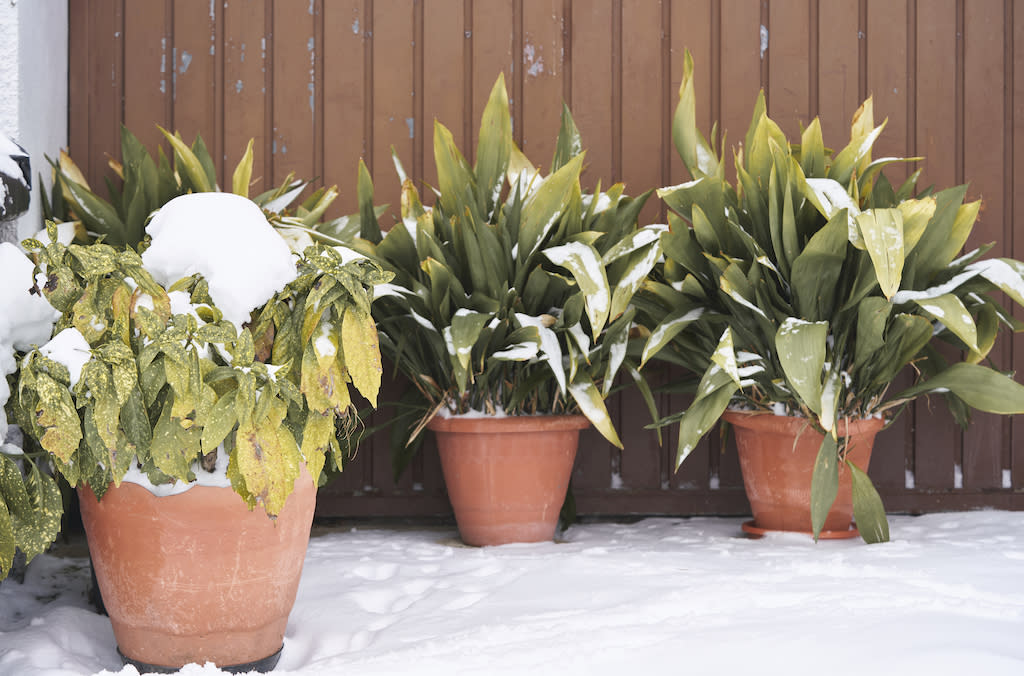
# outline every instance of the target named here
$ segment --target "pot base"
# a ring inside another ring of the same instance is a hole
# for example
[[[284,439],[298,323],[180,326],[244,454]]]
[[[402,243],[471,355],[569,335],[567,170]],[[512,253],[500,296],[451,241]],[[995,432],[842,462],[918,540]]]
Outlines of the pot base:
[[[776,533],[795,533],[804,534],[813,537],[813,533],[809,531],[798,531],[771,529],[758,527],[753,519],[740,525],[743,532],[755,539],[760,538],[767,534]],[[848,539],[860,536],[857,527],[852,526],[846,530],[822,530],[819,535],[819,539]]]
[[[283,651],[283,643],[281,648],[271,655],[256,661],[233,665],[216,665],[218,669],[228,673],[237,674],[253,672],[264,673],[274,670],[279,661]],[[171,674],[179,672],[181,667],[155,665],[131,659],[122,654],[118,646],[117,651],[123,664],[133,666],[142,674],[146,673]]]

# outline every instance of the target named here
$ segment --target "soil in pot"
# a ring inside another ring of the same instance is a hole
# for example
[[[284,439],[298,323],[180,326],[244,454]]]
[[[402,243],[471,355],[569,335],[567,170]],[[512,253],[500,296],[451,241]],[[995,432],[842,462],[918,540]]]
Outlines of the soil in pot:
[[[317,489],[305,467],[279,516],[272,521],[259,506],[252,512],[231,488],[197,486],[177,495],[158,497],[139,485],[126,483],[110,487],[100,502],[89,488],[79,488],[83,521],[99,585],[119,648],[127,663],[176,669],[190,662],[213,662],[222,668],[246,671],[253,668],[273,669],[282,647],[287,620],[295,599],[309,537]]]
[[[511,416],[506,418],[468,417],[435,418],[427,425],[436,435],[446,487],[454,510],[461,538],[467,544],[479,546],[552,540],[566,493],[578,445],[579,431],[591,425],[584,416]]]
[[[735,430],[738,454],[746,492],[753,514],[753,523],[745,530],[758,535],[768,531],[812,532],[810,509],[810,497],[813,468],[823,437],[810,426],[805,418],[757,414],[739,411],[728,411],[722,416]],[[855,537],[858,533],[851,525],[853,516],[851,479],[846,464],[839,464],[839,492],[825,522],[821,538]],[[881,418],[838,422],[839,432],[850,437],[848,457],[860,469],[867,471],[875,436],[885,426]]]

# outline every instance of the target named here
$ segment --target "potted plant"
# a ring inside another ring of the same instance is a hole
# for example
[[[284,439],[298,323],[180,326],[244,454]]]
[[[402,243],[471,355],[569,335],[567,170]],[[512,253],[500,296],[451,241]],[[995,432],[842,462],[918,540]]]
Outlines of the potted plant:
[[[352,245],[395,275],[392,283],[377,287],[374,308],[383,352],[413,385],[405,425],[397,428],[396,474],[402,470],[414,447],[408,444],[426,426],[437,435],[445,479],[463,541],[476,545],[552,539],[575,457],[579,430],[592,423],[609,442],[622,447],[604,403],[621,369],[651,397],[626,349],[634,314],[629,302],[660,255],[658,236],[665,225],[635,226],[647,194],[635,199],[624,196],[622,184],[584,196],[578,181],[583,162],[579,133],[565,108],[550,175],[543,176],[514,144],[504,77],[498,77],[483,113],[475,164],[470,165],[443,124],[434,122],[434,156],[438,178],[433,207],[424,206],[414,185],[395,160],[402,183],[401,221],[383,235],[372,216],[372,186],[364,166],[360,166],[361,239]]]
[[[1000,326],[1021,326],[989,291],[1002,291],[1018,303],[1024,303],[1024,264],[1011,259],[983,259],[987,246],[960,255],[979,210],[979,202],[964,204],[965,186],[915,194],[918,171],[896,189],[885,179],[884,167],[921,158],[872,160],[870,149],[885,125],[875,126],[870,98],[854,114],[849,143],[837,153],[826,151],[817,119],[804,129],[799,143],[791,144],[766,113],[763,93],[758,97],[743,147],[734,153],[736,184],[729,181],[712,131],[710,144],[696,128],[692,60],[688,53],[673,126],[674,143],[694,180],[658,191],[671,211],[668,231],[661,236],[665,259],[636,301],[638,321],[650,332],[641,360],[655,356],[681,364],[702,375],[691,407],[660,422],[680,422],[677,467],[720,417],[736,427],[741,467],[754,514],[752,529],[798,530],[837,536],[850,535],[850,507],[862,537],[870,543],[889,539],[883,504],[866,474],[872,437],[918,395],[940,392],[962,424],[970,408],[1005,414],[1024,412],[1024,388],[1007,375],[980,364],[990,350]],[[945,342],[962,351],[963,359],[950,364],[937,347]],[[900,392],[890,386],[900,372],[909,372],[914,383]],[[783,513],[776,497],[799,511]],[[768,472],[762,485],[754,474],[760,468]],[[783,465],[799,470],[790,480]],[[768,455],[772,443],[779,443],[778,455]]]
[[[57,160],[51,160],[53,186],[49,197],[42,193],[44,218],[58,223],[66,241],[76,240],[83,244],[101,236],[108,245],[137,247],[145,238],[145,226],[154,211],[175,197],[190,193],[219,192],[215,164],[201,136],[197,135],[190,147],[178,134],[159,129],[172,150],[173,166],[160,146],[155,159],[131,131],[121,126],[121,160],[109,159],[108,164],[119,180],[118,184],[105,179],[109,202],[94,192],[80,169],[66,151],[61,151]],[[324,221],[324,214],[338,195],[336,186],[314,190],[299,204],[294,203],[310,183],[289,174],[277,187],[251,197],[297,253],[315,241],[336,245],[359,231],[359,216],[346,216]],[[250,198],[254,160],[253,143],[251,138],[232,174],[231,192]]]
[[[328,455],[339,467],[343,460],[338,437],[348,435],[356,423],[349,384],[375,405],[380,379],[380,356],[370,306],[373,284],[389,278],[375,264],[318,244],[295,256],[255,203],[233,194],[194,193],[171,200],[150,221],[142,254],[100,243],[63,245],[54,224],[47,226],[49,243],[26,241],[36,258],[35,287],[60,313],[52,339],[23,358],[13,406],[18,423],[46,452],[57,472],[78,489],[86,531],[100,586],[122,655],[144,671],[211,661],[223,667],[271,669],[276,662],[302,566],[319,480]]]

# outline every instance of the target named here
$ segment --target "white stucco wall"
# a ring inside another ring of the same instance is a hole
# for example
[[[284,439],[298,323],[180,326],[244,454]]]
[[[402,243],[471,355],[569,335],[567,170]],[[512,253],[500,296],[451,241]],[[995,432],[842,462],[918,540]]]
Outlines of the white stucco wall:
[[[50,170],[43,155],[55,156],[67,143],[67,118],[68,114],[67,71],[68,21],[67,0],[0,0],[0,129],[30,153],[33,177],[33,195],[30,210],[17,221],[19,237],[26,237],[37,230],[41,221],[41,203],[38,177],[41,173],[48,186]]]

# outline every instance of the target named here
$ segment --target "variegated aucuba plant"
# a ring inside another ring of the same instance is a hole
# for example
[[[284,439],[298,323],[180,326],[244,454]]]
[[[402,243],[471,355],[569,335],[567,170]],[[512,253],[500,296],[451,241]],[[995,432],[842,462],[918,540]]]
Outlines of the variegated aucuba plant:
[[[221,452],[228,454],[227,474],[234,490],[253,508],[258,506],[274,517],[282,508],[304,463],[314,480],[320,478],[327,458],[340,468],[344,461],[342,440],[359,424],[350,386],[375,406],[381,378],[380,350],[370,307],[373,286],[392,277],[366,259],[346,262],[335,249],[319,245],[309,246],[297,260],[298,277],[254,314],[251,323],[238,328],[222,318],[201,275],[186,277],[165,290],[143,267],[141,258],[132,248],[116,249],[103,243],[63,246],[49,224],[50,243],[26,240],[38,263],[39,291],[62,313],[53,333],[75,327],[89,344],[91,354],[74,386],[67,367],[34,350],[22,360],[15,402],[15,418],[49,455],[55,466],[72,486],[86,484],[100,497],[110,483],[117,485],[132,466],[142,470],[154,484],[194,480],[194,462],[210,470]],[[195,313],[174,314],[167,292],[188,292]]]
[[[119,185],[105,178],[109,202],[94,192],[82,172],[67,152],[61,151],[56,161],[52,160],[53,187],[50,196],[43,194],[43,213],[47,220],[75,224],[76,239],[83,244],[102,236],[105,243],[120,247],[129,246],[137,248],[145,236],[145,226],[154,211],[176,197],[193,192],[220,192],[215,164],[201,136],[197,135],[190,147],[179,134],[160,129],[172,152],[173,166],[161,146],[155,159],[133,133],[121,126],[121,160],[110,158],[107,163],[121,181]],[[346,216],[324,221],[325,212],[338,195],[336,186],[318,188],[296,204],[309,182],[289,174],[277,187],[254,196],[250,196],[254,160],[252,138],[232,174],[231,192],[249,198],[263,209],[269,220],[298,251],[314,241],[337,245],[359,231],[358,217]]]
[[[634,199],[624,195],[621,183],[585,196],[580,189],[580,174],[584,161],[579,134],[566,107],[549,175],[545,175],[531,164],[513,142],[508,100],[503,77],[498,77],[483,113],[474,165],[461,154],[447,128],[435,121],[433,147],[438,180],[433,207],[424,206],[415,186],[395,159],[402,185],[401,221],[383,235],[372,216],[372,185],[364,166],[360,166],[361,239],[352,245],[395,274],[394,283],[378,288],[373,308],[381,336],[381,349],[414,386],[405,425],[395,429],[395,472],[399,474],[413,451],[407,443],[442,407],[457,415],[471,411],[512,415],[583,413],[610,443],[622,446],[605,404],[620,371],[639,384],[648,401],[654,401],[626,350],[634,317],[631,299],[661,254],[659,236],[665,225],[637,226],[638,215],[650,193]]]
[[[825,148],[818,119],[803,129],[799,144],[791,144],[766,113],[763,92],[758,97],[742,149],[734,153],[735,184],[727,179],[722,155],[696,129],[692,58],[686,53],[683,80],[673,125],[673,140],[693,180],[658,192],[670,209],[669,230],[661,235],[665,258],[636,300],[638,321],[650,331],[641,361],[656,357],[678,363],[702,375],[691,407],[660,422],[680,422],[677,467],[729,406],[802,416],[826,437],[814,468],[811,498],[812,523],[816,537],[837,494],[839,461],[851,466],[855,516],[861,535],[869,542],[888,540],[888,529],[881,500],[866,474],[845,458],[845,439],[838,435],[837,420],[884,416],[891,421],[914,397],[940,392],[963,425],[970,408],[1003,414],[1024,413],[1024,388],[1010,376],[983,365],[1001,326],[1017,330],[1021,326],[990,292],[1001,291],[1018,304],[1024,304],[1024,264],[1014,260],[983,258],[990,245],[961,254],[979,211],[980,202],[964,203],[966,186],[915,193],[919,170],[895,190],[881,170],[888,165],[922,158],[872,160],[871,149],[886,124],[874,125],[871,98],[853,116],[849,143],[835,154]],[[944,342],[960,350],[963,358],[951,364],[937,347]],[[890,386],[900,372],[909,373],[914,383],[900,392]]]

